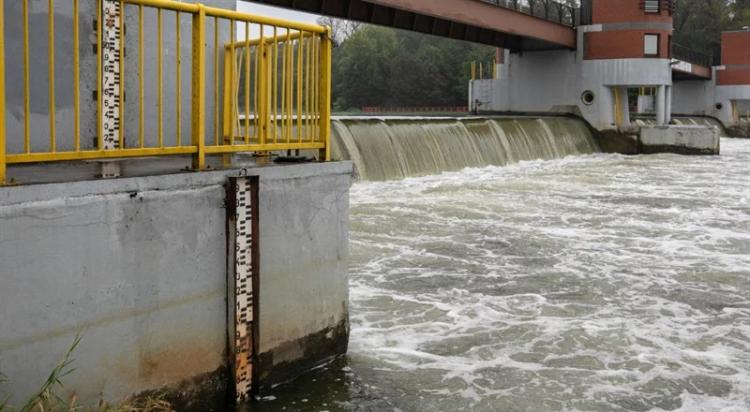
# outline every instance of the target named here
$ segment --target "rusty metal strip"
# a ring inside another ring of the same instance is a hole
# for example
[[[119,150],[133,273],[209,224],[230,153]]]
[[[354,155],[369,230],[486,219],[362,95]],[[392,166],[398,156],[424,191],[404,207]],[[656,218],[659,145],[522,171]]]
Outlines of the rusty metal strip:
[[[258,213],[257,209],[258,189],[258,177],[231,178],[229,198],[229,211],[230,259],[229,293],[230,315],[233,340],[230,344],[232,351],[233,370],[236,398],[237,403],[246,401],[251,394],[253,387],[253,363],[257,332],[257,301],[256,297],[258,280]]]

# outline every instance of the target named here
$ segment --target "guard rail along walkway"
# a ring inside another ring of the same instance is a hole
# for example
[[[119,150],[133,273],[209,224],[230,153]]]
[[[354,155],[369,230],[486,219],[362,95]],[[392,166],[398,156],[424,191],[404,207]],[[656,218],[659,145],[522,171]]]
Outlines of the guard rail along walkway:
[[[56,0],[47,0],[46,27],[33,27],[35,43],[29,44],[29,0],[15,0],[22,11],[22,22],[7,26],[20,28],[21,32],[5,31],[4,0],[0,0],[0,184],[7,184],[7,165],[27,163],[183,155],[192,156],[193,170],[206,169],[206,155],[221,155],[225,163],[231,161],[231,154],[241,152],[267,153],[276,151],[319,150],[319,160],[330,160],[331,53],[332,45],[329,28],[170,0]],[[7,59],[18,59],[17,66],[23,69],[23,84],[8,85],[17,89],[22,106],[19,131],[6,136],[6,79]],[[72,95],[65,95],[55,88],[55,76],[61,77],[61,69],[71,65],[54,65],[61,57],[72,61],[72,73],[66,73],[62,82],[72,81]],[[72,7],[72,23],[69,28],[55,26],[55,11],[61,6]],[[48,107],[48,124],[39,132],[39,113],[31,113],[31,103]],[[95,32],[94,59],[82,60],[80,53],[92,40],[83,29]],[[35,65],[46,64],[47,79],[38,79],[39,67],[34,66],[35,78],[31,78],[30,53],[42,53],[32,59]],[[29,92],[40,87],[41,80],[47,80],[49,90],[42,102],[32,102],[40,96]],[[83,5],[96,14],[94,26],[80,18]],[[9,40],[23,45],[18,56],[5,54]],[[56,111],[64,98],[72,109],[58,112],[73,119],[56,119]],[[84,85],[83,70],[96,75],[96,84]],[[48,34],[46,50],[38,48],[39,33]],[[82,119],[82,107],[92,112],[94,103],[96,114]],[[165,45],[164,30],[174,30],[173,38]],[[56,41],[55,34],[67,36],[73,41]],[[182,22],[191,34],[189,39],[181,32]],[[182,49],[185,42],[190,42],[190,56]],[[94,90],[93,96],[82,96],[81,90]],[[126,79],[135,84],[128,85],[126,102]],[[165,97],[169,97],[170,106],[165,105]]]

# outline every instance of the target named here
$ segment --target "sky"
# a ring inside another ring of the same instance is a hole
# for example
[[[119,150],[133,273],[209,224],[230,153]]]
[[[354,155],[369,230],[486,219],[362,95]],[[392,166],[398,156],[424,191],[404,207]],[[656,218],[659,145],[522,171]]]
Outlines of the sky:
[[[248,13],[268,16],[302,22],[309,23],[315,23],[319,16],[314,14],[299,12],[287,9],[268,6],[246,1],[237,1],[237,10]]]
[[[315,14],[300,12],[288,9],[269,6],[247,1],[241,1],[237,0],[237,10],[243,12],[258,15],[284,19],[304,23],[315,23],[320,16]],[[245,31],[244,24],[237,24],[236,39],[241,40],[245,39]],[[253,26],[250,31],[250,37],[254,38],[259,36],[259,27]],[[265,35],[269,36],[273,36],[273,28],[267,27],[264,31]]]

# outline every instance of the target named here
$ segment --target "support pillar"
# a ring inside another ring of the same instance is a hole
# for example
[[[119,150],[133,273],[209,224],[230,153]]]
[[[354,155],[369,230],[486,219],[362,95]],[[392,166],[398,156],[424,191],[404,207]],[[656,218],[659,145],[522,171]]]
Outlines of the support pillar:
[[[666,93],[665,97],[666,101],[665,118],[665,123],[668,124],[671,122],[672,102],[672,90],[673,90],[672,86],[667,86],[666,89]]]
[[[493,79],[497,80],[502,77],[502,69],[505,63],[505,50],[501,48],[497,48],[496,50],[495,63]]]
[[[657,125],[666,125],[666,86],[661,85],[657,87],[656,96],[655,108],[656,114],[656,121]]]
[[[618,126],[630,126],[630,113],[628,91],[627,87],[620,87],[618,91],[617,96],[618,100],[617,105],[620,112],[619,118],[621,122]]]

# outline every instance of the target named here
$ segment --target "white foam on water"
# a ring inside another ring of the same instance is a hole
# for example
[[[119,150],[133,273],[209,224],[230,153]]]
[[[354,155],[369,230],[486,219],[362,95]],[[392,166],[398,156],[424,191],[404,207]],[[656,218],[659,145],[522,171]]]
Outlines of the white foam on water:
[[[720,157],[585,155],[549,161],[527,161],[504,167],[486,167],[398,181],[354,184],[351,194],[351,235],[352,369],[404,410],[723,410],[750,410],[750,141],[723,139]]]

